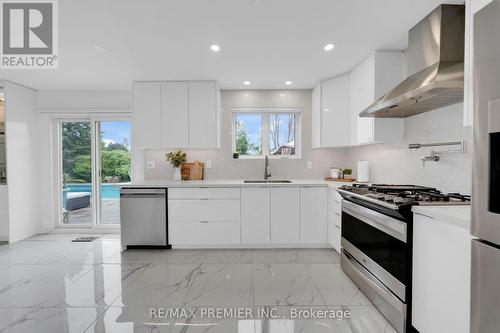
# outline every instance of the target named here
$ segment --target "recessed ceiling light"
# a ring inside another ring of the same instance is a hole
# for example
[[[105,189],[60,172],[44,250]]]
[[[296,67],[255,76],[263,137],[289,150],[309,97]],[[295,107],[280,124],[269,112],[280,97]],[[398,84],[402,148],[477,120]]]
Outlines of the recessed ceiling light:
[[[335,45],[331,43],[329,43],[325,45],[324,48],[325,51],[328,52],[332,51],[334,49]]]
[[[292,81],[286,81],[285,84],[287,85],[291,85],[292,83]]]
[[[212,44],[210,47],[210,49],[214,52],[219,52],[221,48],[220,47],[220,46],[216,44]]]
[[[244,81],[243,84],[246,85],[250,85],[251,84],[250,81]]]

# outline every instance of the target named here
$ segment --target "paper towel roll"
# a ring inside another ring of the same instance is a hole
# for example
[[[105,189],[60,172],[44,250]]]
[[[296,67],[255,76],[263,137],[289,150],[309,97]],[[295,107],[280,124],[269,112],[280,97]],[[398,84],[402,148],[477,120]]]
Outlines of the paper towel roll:
[[[357,162],[357,182],[369,182],[369,162],[364,160],[361,160]]]

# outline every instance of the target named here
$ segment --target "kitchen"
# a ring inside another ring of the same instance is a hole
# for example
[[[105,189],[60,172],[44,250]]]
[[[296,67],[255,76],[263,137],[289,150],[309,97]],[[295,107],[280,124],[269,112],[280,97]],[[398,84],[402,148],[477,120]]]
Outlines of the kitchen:
[[[0,285],[10,288],[0,298],[0,315],[6,332],[31,331],[40,324],[44,331],[127,331],[134,332],[209,329],[218,332],[495,332],[497,259],[495,193],[486,191],[496,180],[495,148],[496,116],[491,112],[496,94],[495,68],[481,56],[496,51],[484,32],[499,28],[494,21],[500,7],[499,1],[439,2],[430,0],[420,4],[389,1],[377,10],[365,2],[330,4],[319,1],[323,7],[335,11],[337,34],[319,33],[323,23],[307,28],[318,33],[310,42],[294,28],[305,50],[296,50],[289,39],[265,49],[265,45],[287,31],[281,24],[271,24],[280,10],[297,16],[306,4],[273,4],[261,1],[233,5],[247,10],[234,15],[242,21],[241,35],[252,43],[249,49],[221,31],[191,36],[202,48],[173,43],[160,47],[180,50],[164,61],[174,67],[143,65],[131,72],[113,63],[115,58],[131,66],[122,45],[94,41],[81,55],[72,48],[70,57],[108,68],[100,81],[62,63],[58,70],[41,73],[1,70],[4,109],[5,184],[0,184],[0,240],[10,243],[0,247],[0,263],[10,272]],[[205,307],[246,308],[268,314],[261,318],[202,318]],[[54,297],[35,291],[40,285],[26,277],[24,288],[16,283],[26,269],[37,273],[38,263]],[[163,307],[196,310],[191,318],[151,318],[149,310]],[[290,318],[290,310],[332,310],[336,318]],[[60,32],[70,25],[77,6],[60,3]],[[351,11],[363,30],[345,31],[340,11]],[[275,47],[297,52],[284,57],[281,71]],[[32,308],[42,309],[28,322],[18,321]],[[152,37],[134,40],[143,48],[152,48]],[[269,25],[246,30],[258,16]],[[133,28],[151,33],[151,26],[123,27],[130,36]],[[146,22],[147,10],[140,9],[136,20]],[[129,4],[117,10],[126,17],[133,7]],[[176,4],[180,13],[190,13],[189,5]],[[68,81],[70,72],[83,81]],[[167,26],[153,17],[151,25]],[[62,288],[55,283],[62,278],[68,280]],[[216,30],[222,25],[213,21],[208,25]],[[400,19],[381,25],[396,14]],[[200,7],[217,16],[215,8]],[[183,17],[167,14],[171,22]],[[376,25],[367,35],[368,21]],[[262,45],[255,38],[263,38],[272,31]],[[89,37],[75,26],[73,32]],[[190,52],[204,53],[200,60]],[[223,69],[231,64],[242,69]],[[185,26],[182,36],[191,35]],[[276,311],[284,316],[269,316]]]

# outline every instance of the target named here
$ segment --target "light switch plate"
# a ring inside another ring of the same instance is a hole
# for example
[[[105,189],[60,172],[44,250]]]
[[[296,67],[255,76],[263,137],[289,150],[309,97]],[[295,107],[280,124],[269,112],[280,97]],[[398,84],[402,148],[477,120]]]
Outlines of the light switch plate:
[[[213,167],[212,164],[212,160],[206,160],[205,163],[205,168],[210,169]]]
[[[313,165],[312,167],[312,161],[307,161],[307,169],[312,169]]]
[[[147,161],[146,165],[147,169],[155,169],[156,167],[156,162],[154,161]]]

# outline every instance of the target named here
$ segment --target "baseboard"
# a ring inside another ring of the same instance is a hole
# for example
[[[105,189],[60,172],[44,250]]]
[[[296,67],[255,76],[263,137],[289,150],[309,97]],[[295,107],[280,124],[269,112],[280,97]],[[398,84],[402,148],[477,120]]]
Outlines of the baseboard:
[[[66,234],[120,234],[120,228],[67,228],[56,228],[47,233]]]
[[[328,244],[268,244],[220,244],[216,245],[210,244],[183,245],[182,245],[176,244],[178,245],[172,245],[172,249],[330,249],[335,250],[332,246]]]

